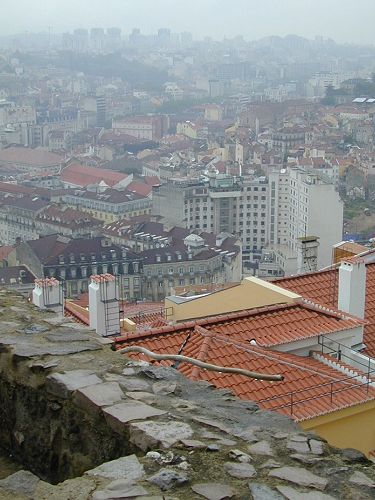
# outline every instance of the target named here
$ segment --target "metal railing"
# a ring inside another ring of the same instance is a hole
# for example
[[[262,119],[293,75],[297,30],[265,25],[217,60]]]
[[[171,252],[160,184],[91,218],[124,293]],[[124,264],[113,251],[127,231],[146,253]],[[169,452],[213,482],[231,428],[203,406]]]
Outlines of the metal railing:
[[[321,384],[317,384],[313,386],[295,391],[291,391],[283,395],[267,398],[257,401],[260,403],[268,403],[282,399],[289,398],[289,402],[288,402],[273,406],[269,409],[276,410],[290,407],[290,414],[294,415],[295,406],[311,401],[328,397],[330,404],[334,405],[334,396],[346,391],[353,390],[364,391],[364,396],[363,400],[368,400],[369,387],[369,383],[362,384],[358,379],[358,374],[350,377],[348,376]],[[322,388],[324,392],[320,391],[319,395],[307,396],[307,394]],[[335,384],[341,384],[336,390],[334,387]],[[299,395],[303,395],[301,399],[295,399]],[[356,383],[350,383],[351,380],[356,380]],[[327,391],[323,389],[327,387]]]
[[[321,354],[328,354],[333,357],[339,361],[343,361],[348,360],[348,364],[354,369],[356,369],[356,365],[359,365],[359,369],[363,371],[367,379],[367,385],[370,381],[370,376],[375,370],[371,370],[371,358],[363,355],[359,352],[347,346],[324,335],[320,335],[318,338],[318,344],[321,345]],[[363,356],[367,358],[366,364],[358,359],[358,355]],[[357,357],[352,357],[345,353],[349,351],[357,355]]]
[[[290,408],[290,414],[295,415],[296,406],[312,401],[324,398],[328,399],[329,404],[335,405],[334,396],[347,391],[363,391],[363,401],[371,399],[369,396],[371,377],[375,373],[375,369],[371,369],[371,358],[368,358],[368,363],[363,363],[345,354],[344,350],[359,354],[352,349],[336,341],[330,339],[326,339],[324,335],[320,335],[318,341],[319,345],[322,345],[321,354],[334,354],[337,361],[341,361],[345,358],[359,365],[363,366],[364,370],[351,376],[347,375],[340,378],[337,378],[324,383],[314,385],[300,390],[292,391],[282,395],[269,397],[258,401],[260,403],[270,403],[275,402],[276,404],[269,409],[276,410],[286,408]],[[286,397],[290,401],[277,404],[278,400],[285,400]],[[319,395],[309,395],[318,389],[319,389]],[[327,345],[327,342],[334,344],[337,348],[333,348],[331,345]],[[366,378],[366,382],[362,382],[360,378]],[[325,352],[325,348],[329,350],[329,353]],[[354,372],[357,369],[351,366]]]

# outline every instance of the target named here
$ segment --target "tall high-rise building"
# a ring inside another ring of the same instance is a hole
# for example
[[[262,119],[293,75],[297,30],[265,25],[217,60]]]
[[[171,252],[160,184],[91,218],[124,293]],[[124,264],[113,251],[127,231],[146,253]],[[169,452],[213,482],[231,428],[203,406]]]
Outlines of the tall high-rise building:
[[[97,118],[97,126],[100,127],[104,127],[106,122],[106,99],[104,95],[98,95],[96,98]]]

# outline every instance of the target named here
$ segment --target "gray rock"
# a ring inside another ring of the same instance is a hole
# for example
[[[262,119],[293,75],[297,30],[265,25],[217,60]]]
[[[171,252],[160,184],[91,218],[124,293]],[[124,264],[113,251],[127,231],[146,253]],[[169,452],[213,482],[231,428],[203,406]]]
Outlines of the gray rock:
[[[41,371],[48,370],[54,368],[58,366],[60,362],[56,359],[51,359],[53,360],[47,361],[37,360],[30,362],[28,366],[29,366],[31,370],[36,371]]]
[[[40,481],[40,479],[29,471],[22,470],[15,473],[0,481],[0,487],[16,495],[23,495],[27,497],[32,498],[35,490],[37,486]]]
[[[157,401],[157,397],[153,394],[148,392],[141,391],[137,392],[130,391],[125,393],[129,398],[134,399],[140,401],[142,401],[147,404],[153,404]]]
[[[369,461],[365,455],[361,452],[358,450],[350,448],[348,448],[342,450],[342,457],[347,461],[357,463],[369,463]]]
[[[101,346],[96,342],[77,342],[57,344],[49,343],[41,344],[31,343],[24,343],[16,345],[13,350],[15,356],[21,358],[31,358],[37,356],[44,356],[51,355],[62,356],[85,351],[89,351],[101,349]]]
[[[292,434],[290,437],[290,441],[295,442],[306,442],[308,441],[308,437],[306,435],[298,434]]]
[[[351,477],[349,478],[349,482],[352,483],[371,488],[375,488],[375,482],[368,477],[363,473],[359,471],[355,471]]]
[[[273,456],[274,454],[272,449],[270,445],[267,441],[263,440],[256,443],[248,447],[250,453],[261,455],[269,456]]]
[[[166,491],[170,489],[175,486],[181,486],[187,483],[189,479],[187,474],[183,472],[176,471],[172,469],[164,468],[152,476],[147,479],[147,481],[159,487],[162,491]]]
[[[20,333],[24,333],[29,335],[32,334],[36,334],[45,332],[49,330],[49,328],[43,325],[38,324],[34,324],[32,325],[27,327],[21,330],[20,331],[19,329]]]
[[[210,444],[206,447],[206,451],[211,452],[216,452],[220,451],[220,446],[217,444]]]
[[[242,463],[247,463],[251,462],[252,458],[251,456],[246,453],[245,453],[240,450],[236,449],[232,449],[229,453],[229,457],[232,459]]]
[[[82,388],[76,391],[74,395],[74,400],[76,404],[82,408],[90,410],[97,410],[103,407],[112,405],[122,399],[123,393],[118,383],[116,382],[105,382],[103,383]]]
[[[193,449],[202,449],[206,447],[206,444],[201,441],[197,440],[181,439],[180,441],[186,448]]]
[[[135,481],[144,478],[144,470],[142,465],[134,454],[111,461],[107,462],[97,467],[86,472],[87,475],[92,476],[99,476],[111,479],[121,479],[127,481]]]
[[[238,443],[236,441],[224,438],[217,440],[216,444],[220,446],[234,446]]]
[[[191,487],[194,492],[200,495],[209,500],[223,500],[230,499],[235,496],[236,492],[229,486],[225,484],[217,483],[199,483],[195,484]]]
[[[338,500],[338,499],[327,494],[320,492],[314,491],[306,492],[302,492],[298,491],[293,488],[286,486],[277,486],[278,491],[284,495],[288,500]]]
[[[166,412],[153,407],[138,401],[128,401],[126,402],[117,404],[103,409],[103,412],[107,422],[115,431],[120,433],[123,432],[125,424],[134,420],[142,420],[151,417],[159,416],[165,414]]]
[[[295,467],[282,467],[269,472],[269,476],[274,477],[288,481],[296,484],[300,486],[311,487],[320,490],[324,490],[328,483],[327,479],[318,476],[314,474],[303,468]]]
[[[308,465],[312,465],[318,462],[323,460],[323,458],[315,457],[314,457],[307,455],[295,453],[296,454],[291,454],[290,457],[300,462]]]
[[[245,441],[249,443],[254,443],[260,440],[254,434],[259,428],[250,427],[250,428],[239,431],[235,432],[237,431],[232,432],[233,435],[244,440]]]
[[[245,478],[251,478],[255,476],[256,472],[255,468],[251,465],[246,463],[239,463],[228,462],[224,463],[224,468],[227,473],[233,477],[242,479]]]
[[[281,432],[277,432],[273,434],[273,437],[278,440],[286,439],[289,435],[288,433]]]
[[[259,483],[255,483],[251,482],[249,484],[249,488],[251,492],[253,500],[283,500],[283,497],[278,493],[274,490],[267,486]]]
[[[69,342],[86,341],[91,340],[90,336],[88,331],[79,331],[72,329],[64,328],[66,329],[57,329],[50,333],[45,335],[46,339],[51,342]]]
[[[308,444],[312,453],[316,455],[322,455],[324,452],[324,446],[323,442],[315,439],[310,439],[308,442]]]
[[[260,467],[261,469],[270,468],[270,469],[282,467],[282,465],[281,463],[276,461],[272,459],[269,459]]]
[[[183,422],[174,421],[168,422],[146,421],[144,422],[131,423],[129,427],[129,441],[137,446],[143,451],[145,451],[159,447],[165,448],[169,448],[181,439],[189,439],[194,435],[191,426]]]
[[[118,382],[122,388],[123,387],[126,391],[132,391],[130,392],[139,391],[149,391],[150,389],[150,384],[138,378],[131,377],[119,376],[118,381]]]
[[[288,449],[296,452],[300,454],[310,454],[311,452],[307,439],[303,440],[289,440],[286,445]]]
[[[230,433],[230,430],[227,425],[223,422],[219,420],[216,420],[203,417],[193,417],[193,421],[206,426],[216,428],[224,432],[229,433]]]
[[[109,500],[116,499],[133,498],[143,496],[148,494],[147,490],[141,486],[137,485],[132,482],[127,481],[120,479],[109,483],[104,490],[97,491],[93,493],[92,498],[94,500]]]
[[[349,470],[349,467],[333,467],[326,469],[326,474],[329,476],[338,474],[346,472]]]
[[[84,387],[101,383],[101,379],[91,370],[74,370],[63,373],[55,373],[47,377],[47,391],[62,398],[68,398],[71,392]]]
[[[171,394],[180,395],[181,393],[181,386],[176,383],[177,382],[162,381],[158,381],[153,384],[152,389],[153,387],[153,392],[158,395],[167,395]]]

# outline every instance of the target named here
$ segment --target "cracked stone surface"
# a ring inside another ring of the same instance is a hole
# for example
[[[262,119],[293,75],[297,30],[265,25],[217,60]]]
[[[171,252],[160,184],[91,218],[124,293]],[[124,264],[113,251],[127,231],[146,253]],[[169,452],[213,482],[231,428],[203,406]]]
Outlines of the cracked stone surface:
[[[190,425],[183,422],[166,422],[149,421],[145,422],[132,423],[130,426],[129,435],[130,442],[137,445],[143,452],[157,447],[168,448],[179,441],[181,439],[187,439],[193,436],[193,431]]]
[[[166,491],[170,489],[175,486],[181,486],[185,484],[189,481],[188,476],[186,473],[173,470],[174,469],[163,468],[157,473],[147,479],[147,481],[159,487],[162,491]]]
[[[319,476],[318,476],[303,468],[293,467],[282,467],[269,472],[269,476],[274,477],[288,481],[296,484],[300,486],[310,487],[315,488],[319,490],[324,490],[328,484],[328,480]]]
[[[375,488],[375,482],[373,481],[367,476],[363,473],[359,471],[355,471],[351,477],[349,478],[349,482],[352,483],[360,485],[369,487],[370,488]]]
[[[302,492],[298,491],[293,488],[286,486],[278,486],[277,488],[280,493],[282,493],[283,497],[287,498],[289,500],[340,500],[336,497],[333,497],[330,495],[320,492],[315,491],[311,492]]]
[[[249,488],[251,492],[252,498],[254,500],[283,500],[284,497],[278,493],[278,492],[263,484],[250,482],[249,484]]]
[[[106,382],[98,384],[92,385],[77,390],[74,395],[74,399],[77,405],[86,408],[98,409],[105,406],[109,406],[121,400],[123,396],[122,390],[117,382]]]
[[[91,370],[74,370],[63,373],[57,373],[47,376],[48,389],[51,393],[64,398],[68,398],[71,392],[88,386],[98,384],[102,382],[100,378]]]
[[[225,484],[219,483],[197,483],[199,484],[194,484],[191,488],[194,492],[207,499],[208,500],[224,500],[233,498],[236,494],[235,490],[229,486]]]
[[[104,500],[121,499],[138,497],[147,495],[148,493],[146,489],[141,486],[137,485],[133,482],[126,481],[122,479],[111,482],[111,483],[107,485],[105,489],[94,492],[92,499],[95,500]]]
[[[255,454],[269,456],[273,456],[274,454],[272,449],[268,441],[263,440],[256,443],[248,447],[250,453]]]
[[[0,481],[0,488],[12,493],[25,495],[27,497],[33,497],[36,488],[40,480],[37,476],[28,471],[21,470],[15,473]]]
[[[94,469],[87,471],[86,474],[90,476],[99,476],[111,479],[120,479],[128,481],[133,481],[144,477],[144,470],[143,466],[135,455],[132,455],[123,457],[103,464]]]
[[[165,414],[165,411],[158,409],[139,401],[127,401],[103,409],[104,415],[109,425],[117,432],[122,432],[126,423],[136,420],[142,420],[151,417],[159,416]]]
[[[245,463],[237,463],[227,462],[224,464],[224,468],[227,473],[233,477],[238,478],[251,478],[255,476],[256,474],[256,469],[252,465]]]

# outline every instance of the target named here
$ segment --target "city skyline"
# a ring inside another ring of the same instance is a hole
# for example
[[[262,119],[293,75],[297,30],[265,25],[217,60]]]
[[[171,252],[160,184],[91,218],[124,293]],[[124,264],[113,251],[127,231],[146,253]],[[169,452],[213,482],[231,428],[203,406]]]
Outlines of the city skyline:
[[[63,5],[55,0],[44,2],[40,0],[34,3],[31,11],[27,0],[21,0],[16,4],[7,6],[7,15],[0,22],[0,31],[2,35],[13,35],[29,32],[49,32],[54,34],[71,31],[75,28],[107,27],[116,26],[122,29],[124,34],[130,33],[133,28],[138,28],[146,34],[155,33],[159,27],[168,27],[174,32],[190,31],[197,40],[208,36],[216,39],[229,38],[241,35],[247,40],[254,40],[269,36],[282,36],[293,34],[311,39],[317,35],[333,39],[340,43],[375,44],[375,36],[373,32],[371,19],[375,13],[375,3],[370,0],[361,0],[354,5],[348,0],[331,0],[327,3],[322,0],[287,0],[280,2],[273,0],[265,0],[260,4],[254,0],[236,0],[229,9],[222,0],[207,0],[203,3],[193,0],[188,5],[183,1],[157,0],[158,8],[148,17],[151,0],[140,0],[136,3],[127,1],[111,0],[104,5],[97,0],[83,0],[78,3],[68,0]],[[360,23],[355,22],[360,18]]]

